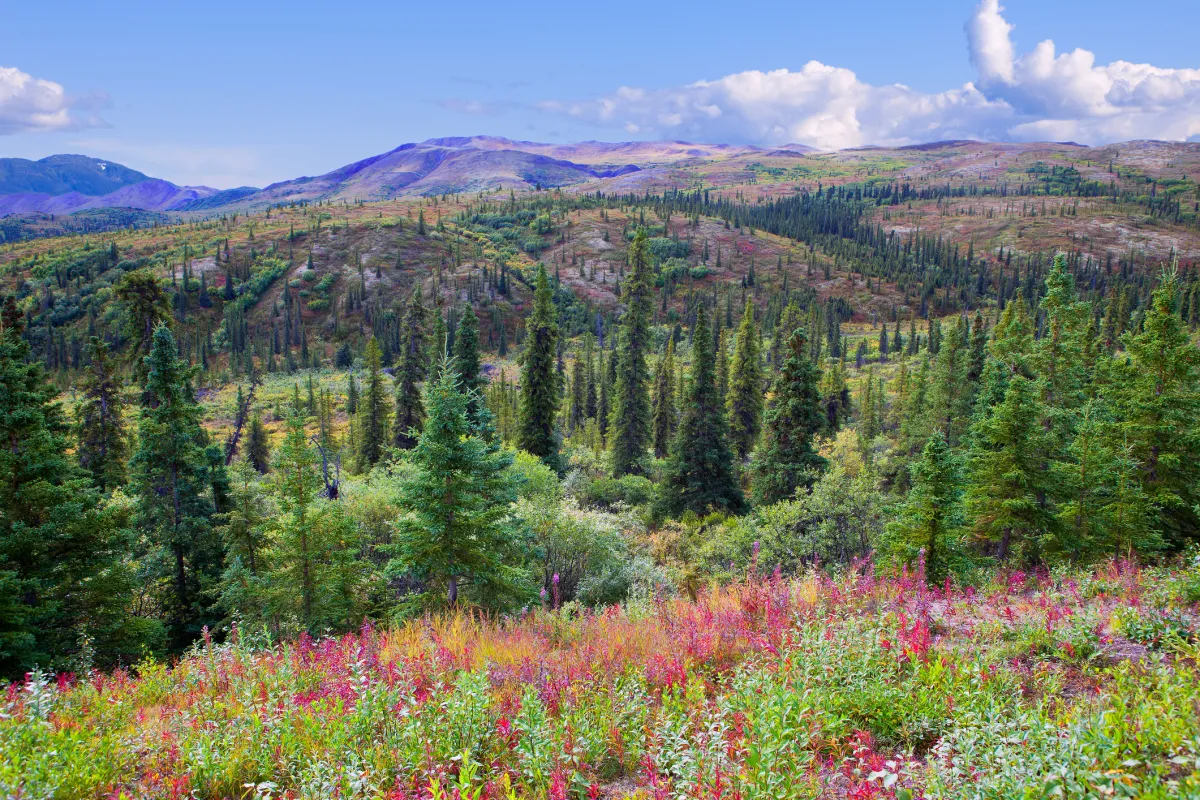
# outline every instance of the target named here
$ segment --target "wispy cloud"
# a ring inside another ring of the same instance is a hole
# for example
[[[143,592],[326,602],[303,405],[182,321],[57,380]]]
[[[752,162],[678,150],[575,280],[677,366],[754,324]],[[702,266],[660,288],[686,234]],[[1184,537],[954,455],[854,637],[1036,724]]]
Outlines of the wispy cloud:
[[[471,99],[449,98],[436,101],[436,104],[445,109],[475,116],[498,116],[518,108],[520,104],[510,101],[486,101]]]
[[[75,97],[68,96],[62,85],[48,80],[36,78],[14,67],[0,67],[0,135],[34,132],[51,132],[105,126],[96,111],[108,99],[102,95]]]
[[[1051,40],[1042,41],[1030,52],[1017,57],[999,0],[982,0],[965,26],[970,57],[979,80],[938,93],[917,92],[901,84],[874,85],[861,81],[852,70],[811,61],[798,70],[748,71],[668,89],[622,87],[598,99],[571,102],[549,101],[539,104],[541,109],[594,124],[620,128],[633,135],[775,144],[799,142],[827,150],[869,144],[896,145],[955,138],[1030,140],[1069,140],[1098,143],[1138,138],[1185,140],[1200,135],[1200,69],[1171,69],[1120,61],[1097,66],[1094,54],[1082,48],[1060,54]]]
[[[221,188],[229,188],[246,185],[263,185],[269,181],[263,176],[261,161],[257,154],[248,148],[199,146],[174,143],[137,142],[106,138],[74,139],[69,143],[90,155],[111,159],[155,177],[163,178],[182,185],[203,185]]]

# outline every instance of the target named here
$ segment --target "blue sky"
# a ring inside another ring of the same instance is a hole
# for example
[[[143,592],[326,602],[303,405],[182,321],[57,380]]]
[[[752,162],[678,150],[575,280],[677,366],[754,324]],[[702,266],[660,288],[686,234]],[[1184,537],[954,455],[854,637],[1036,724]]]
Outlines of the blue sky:
[[[171,180],[225,187],[319,173],[406,142],[437,136],[483,133],[538,140],[674,138],[775,143],[802,141],[826,148],[868,143],[903,143],[962,134],[990,138],[1072,138],[1097,142],[1139,137],[1189,139],[1200,135],[1200,57],[1195,47],[1200,5],[1194,0],[1146,0],[1142,2],[1045,0],[954,0],[733,3],[608,2],[604,3],[287,3],[9,2],[2,7],[0,68],[8,68],[9,93],[0,72],[0,155],[35,158],[62,151],[105,157]],[[1095,55],[1091,62],[1061,55],[1077,47]],[[1053,40],[1056,52],[1034,51],[1043,40]],[[1159,68],[1113,68],[1116,61]]]

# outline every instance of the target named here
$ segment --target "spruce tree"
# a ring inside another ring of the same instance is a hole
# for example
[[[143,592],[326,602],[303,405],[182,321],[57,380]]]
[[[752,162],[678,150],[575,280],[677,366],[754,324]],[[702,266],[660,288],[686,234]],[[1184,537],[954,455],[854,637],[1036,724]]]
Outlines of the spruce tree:
[[[734,471],[733,456],[728,445],[728,430],[723,399],[717,393],[714,372],[712,337],[705,312],[702,308],[698,311],[692,346],[692,372],[685,401],[662,488],[662,505],[669,514],[679,515],[689,510],[700,515],[712,510],[740,513],[747,508]]]
[[[948,574],[948,554],[950,543],[961,524],[961,484],[955,459],[940,431],[929,438],[918,461],[911,467],[912,486],[895,521],[888,526],[889,536],[894,537],[910,563],[917,550],[924,550],[926,582],[929,586],[936,587],[943,584]]]
[[[714,330],[713,334],[716,345],[714,351],[714,380],[717,391],[723,402],[727,401],[729,386],[729,329],[719,332]]]
[[[420,285],[415,288],[403,320],[400,360],[395,373],[395,410],[393,442],[398,448],[409,449],[415,446],[424,418],[424,408],[420,385],[425,379],[428,371],[429,357],[426,340],[427,311],[424,306]]]
[[[119,659],[136,659],[143,644],[126,609],[132,598],[133,578],[124,557],[133,544],[123,505],[106,506],[91,479],[67,453],[69,426],[40,362],[31,358],[29,345],[23,336],[23,317],[12,298],[5,298],[0,309],[0,438],[5,444],[0,450],[0,675],[16,678],[37,666],[53,669],[88,669],[83,639],[90,639],[97,666],[106,666]]]
[[[558,330],[550,283],[544,265],[539,265],[536,279],[533,310],[527,321],[521,380],[521,398],[518,440],[518,446],[556,468],[558,464],[558,440],[555,424],[561,393],[556,368]]]
[[[819,371],[808,358],[808,344],[803,329],[795,329],[788,340],[786,358],[773,387],[771,401],[765,413],[765,431],[761,446],[755,451],[751,467],[753,492],[757,505],[767,505],[793,497],[798,488],[810,486],[819,472],[826,468],[826,461],[814,450],[813,439],[822,429],[825,421],[818,386],[820,378]]]
[[[933,430],[941,432],[951,446],[958,446],[967,429],[974,397],[968,377],[971,365],[971,352],[966,320],[959,316],[944,339],[940,342],[934,364],[928,399]]]
[[[1046,389],[1045,402],[1054,410],[1076,410],[1084,403],[1088,380],[1084,360],[1087,330],[1090,316],[1087,304],[1079,301],[1075,290],[1074,277],[1067,268],[1065,255],[1057,254],[1046,280],[1046,293],[1041,302],[1040,307],[1045,316],[1045,330],[1033,349],[1032,366],[1045,381]]]
[[[613,422],[615,429],[611,438],[614,476],[644,472],[644,460],[651,442],[651,410],[647,356],[651,343],[651,324],[653,312],[653,295],[647,234],[644,228],[638,228],[629,252],[630,271],[623,282],[622,301],[626,309],[618,332],[617,375],[613,408]]]
[[[667,457],[677,425],[677,416],[675,400],[674,371],[674,341],[669,338],[664,356],[659,361],[656,372],[653,423],[653,445],[655,457],[661,459]]]
[[[603,349],[601,348],[598,359],[599,389],[596,415],[598,431],[603,444],[606,440],[611,410],[609,400],[611,393],[611,383],[609,366],[613,360],[612,356],[606,357]]]
[[[359,397],[358,384],[355,376],[352,371],[347,377],[347,392],[346,411],[348,415],[356,415],[358,408],[358,401]]]
[[[147,268],[125,273],[114,288],[114,294],[124,312],[123,336],[132,343],[128,353],[134,367],[135,380],[139,383],[145,382],[145,364],[143,357],[150,352],[155,331],[161,325],[169,323],[171,316],[171,304],[167,293],[152,270]]]
[[[452,608],[460,601],[460,590],[466,588],[476,603],[496,607],[526,596],[523,543],[512,521],[510,506],[516,499],[516,482],[510,469],[512,454],[482,441],[468,417],[468,396],[462,391],[452,363],[429,388],[429,417],[411,457],[416,472],[404,481],[400,497],[404,515],[399,519],[386,570],[394,578],[417,582],[424,587],[421,600],[435,605],[442,596]]]
[[[759,437],[764,401],[764,385],[758,334],[754,321],[754,306],[748,297],[738,331],[735,350],[730,370],[728,391],[726,395],[730,429],[730,443],[738,459],[744,461],[751,453]]]
[[[1041,538],[1056,531],[1057,521],[1046,502],[1052,488],[1050,474],[1045,468],[1049,437],[1043,426],[1046,411],[1041,401],[1042,386],[1018,373],[1009,381],[1003,402],[993,408],[991,414],[975,421],[968,456],[968,483],[965,497],[975,539],[995,545],[996,557],[1002,562],[1008,559],[1015,546],[1027,562],[1040,558]]]
[[[126,462],[129,451],[124,419],[125,402],[122,391],[124,383],[117,373],[106,342],[93,335],[88,344],[88,364],[80,385],[82,397],[76,409],[77,449],[80,465],[91,473],[95,485],[104,493],[124,484],[126,480]]]
[[[162,576],[170,585],[166,614],[171,645],[179,650],[198,636],[203,626],[216,624],[205,594],[222,572],[222,545],[212,529],[212,517],[216,511],[211,493],[210,466],[204,450],[207,441],[201,424],[202,410],[196,400],[192,383],[194,369],[177,356],[178,345],[169,328],[162,324],[155,330],[150,354],[145,358],[145,403],[140,412],[138,447],[131,461],[132,489],[138,503],[138,523],[150,542],[161,551]]]
[[[373,337],[369,340],[364,353],[364,365],[366,373],[361,396],[358,401],[357,426],[357,462],[359,470],[368,471],[382,459],[388,441],[389,411],[381,363],[382,355],[377,340]]]
[[[481,372],[478,319],[469,303],[464,305],[455,335],[453,353],[456,368],[459,373],[463,391],[468,395],[468,413],[473,420],[478,420],[481,409],[485,408],[483,396],[488,382]]]
[[[1140,330],[1128,332],[1120,339],[1128,358],[1114,359],[1103,381],[1103,391],[1120,423],[1119,436],[1130,449],[1129,457],[1139,465],[1142,489],[1159,510],[1159,527],[1172,545],[1177,547],[1200,536],[1200,460],[1195,456],[1200,450],[1200,349],[1193,345],[1179,311],[1178,276],[1173,270],[1165,273],[1150,297]]]
[[[276,509],[261,487],[256,468],[247,460],[235,460],[231,472],[231,511],[220,516],[221,525],[219,529],[226,552],[226,567],[221,580],[219,605],[231,615],[235,614],[245,620],[262,622],[266,621],[267,588],[264,579],[263,553],[266,548],[269,523],[274,518]]]
[[[278,454],[275,473],[275,491],[281,514],[274,522],[275,538],[272,548],[273,571],[270,579],[276,591],[290,597],[298,595],[299,619],[306,629],[311,629],[314,619],[314,608],[318,587],[319,549],[314,547],[312,526],[308,517],[309,508],[314,501],[320,484],[316,471],[317,455],[308,443],[304,417],[294,412],[287,420],[287,431]]]
[[[586,418],[584,391],[586,383],[584,364],[581,354],[577,353],[572,364],[570,387],[570,402],[568,408],[568,435],[574,436],[578,430],[582,429],[583,423]]]
[[[245,455],[246,460],[259,474],[266,474],[270,468],[270,453],[267,432],[262,420],[261,413],[256,412],[251,419],[247,433]]]

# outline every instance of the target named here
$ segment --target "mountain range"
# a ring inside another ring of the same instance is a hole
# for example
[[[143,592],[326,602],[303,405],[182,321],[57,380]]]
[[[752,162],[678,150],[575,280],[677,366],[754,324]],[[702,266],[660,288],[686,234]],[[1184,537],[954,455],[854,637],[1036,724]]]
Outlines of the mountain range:
[[[0,216],[30,214],[65,214],[99,208],[129,208],[150,211],[202,212],[230,207],[256,207],[303,200],[380,200],[409,195],[565,186],[698,160],[758,154],[803,154],[813,150],[800,144],[771,149],[739,145],[713,145],[671,141],[610,143],[591,141],[572,144],[547,144],[487,136],[437,138],[408,144],[316,176],[306,176],[265,186],[219,190],[204,186],[180,186],[109,161],[78,155],[55,155],[36,161],[12,158],[0,159]]]

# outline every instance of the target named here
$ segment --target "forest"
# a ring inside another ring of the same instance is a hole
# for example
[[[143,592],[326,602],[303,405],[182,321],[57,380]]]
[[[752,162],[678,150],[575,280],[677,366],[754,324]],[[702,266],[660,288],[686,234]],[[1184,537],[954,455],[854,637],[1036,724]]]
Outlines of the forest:
[[[0,794],[25,797],[713,797],[1170,796],[1200,792],[1200,723],[1195,714],[1200,555],[1200,270],[1177,255],[981,246],[918,230],[886,230],[882,211],[914,201],[938,203],[953,193],[866,182],[757,201],[705,190],[636,195],[548,192],[432,198],[400,208],[298,203],[256,214],[42,240],[6,254],[0,326],[0,673],[10,680],[0,701]],[[979,193],[1004,204],[1105,197],[1192,226],[1186,206],[1126,195],[1057,171]]]

